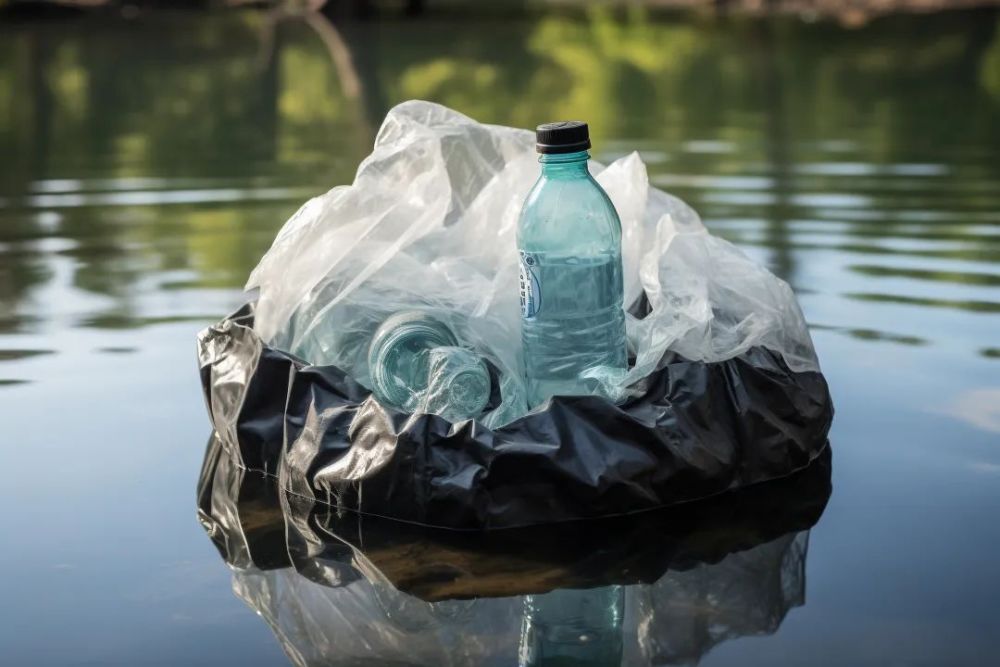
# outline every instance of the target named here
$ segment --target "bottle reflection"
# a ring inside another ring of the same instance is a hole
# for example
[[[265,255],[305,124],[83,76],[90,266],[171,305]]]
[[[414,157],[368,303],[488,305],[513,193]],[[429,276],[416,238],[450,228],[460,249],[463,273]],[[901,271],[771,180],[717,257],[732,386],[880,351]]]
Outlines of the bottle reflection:
[[[621,664],[623,648],[622,625],[626,589],[622,586],[608,586],[589,590],[563,589],[540,595],[529,595],[524,598],[524,613],[519,650],[519,666],[524,667],[555,667],[566,665],[585,667],[601,667]]]

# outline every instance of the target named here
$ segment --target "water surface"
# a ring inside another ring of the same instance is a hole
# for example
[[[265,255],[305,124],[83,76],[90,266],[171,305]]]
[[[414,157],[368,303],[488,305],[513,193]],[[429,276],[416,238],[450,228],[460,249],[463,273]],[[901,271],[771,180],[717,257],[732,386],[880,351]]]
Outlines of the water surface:
[[[388,107],[408,98],[443,102],[483,121],[525,126],[563,117],[583,117],[593,128],[596,158],[606,161],[638,149],[654,184],[690,201],[713,232],[733,241],[794,286],[805,312],[836,404],[832,498],[808,540],[804,599],[772,633],[723,641],[703,657],[702,665],[991,664],[1000,649],[1000,568],[996,567],[1000,498],[1000,13],[987,11],[884,18],[852,31],[830,23],[675,15],[546,14],[488,19],[459,15],[332,26],[322,20],[257,12],[183,13],[0,23],[0,445],[5,461],[0,645],[9,664],[281,664],[285,659],[272,633],[232,591],[232,578],[194,518],[194,488],[209,429],[194,361],[194,333],[242,303],[241,285],[283,221],[308,197],[350,180]]]

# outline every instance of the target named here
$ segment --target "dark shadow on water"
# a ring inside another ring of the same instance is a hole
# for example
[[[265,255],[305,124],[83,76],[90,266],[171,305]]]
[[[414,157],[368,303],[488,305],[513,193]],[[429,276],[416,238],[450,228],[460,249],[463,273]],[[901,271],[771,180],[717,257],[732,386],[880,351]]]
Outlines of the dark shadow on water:
[[[54,353],[53,350],[12,349],[0,349],[0,362],[22,360]]]
[[[846,293],[845,297],[861,301],[925,307],[955,309],[978,313],[1000,313],[1000,303],[991,301],[946,299],[872,293]]]
[[[864,328],[841,327],[814,323],[809,323],[810,330],[823,331],[830,331],[844,334],[859,340],[882,342],[910,346],[918,346],[930,344],[928,340],[917,336],[894,333]]]
[[[937,271],[924,269],[904,268],[868,265],[851,265],[850,270],[863,275],[878,277],[894,277],[939,282],[991,287],[1000,286],[1000,274],[950,271]]]
[[[81,318],[76,326],[88,328],[118,330],[133,329],[164,324],[190,322],[202,324],[209,324],[216,318],[212,315],[175,315],[153,316],[137,316],[115,313],[108,313]]]

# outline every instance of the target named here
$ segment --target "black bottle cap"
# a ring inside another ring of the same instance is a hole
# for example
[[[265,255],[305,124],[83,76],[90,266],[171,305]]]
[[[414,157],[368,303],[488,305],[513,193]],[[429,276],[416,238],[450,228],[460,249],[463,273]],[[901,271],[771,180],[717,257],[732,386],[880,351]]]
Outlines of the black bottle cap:
[[[585,122],[577,121],[562,121],[539,125],[536,129],[536,151],[543,154],[573,153],[589,149],[591,145],[588,126]]]

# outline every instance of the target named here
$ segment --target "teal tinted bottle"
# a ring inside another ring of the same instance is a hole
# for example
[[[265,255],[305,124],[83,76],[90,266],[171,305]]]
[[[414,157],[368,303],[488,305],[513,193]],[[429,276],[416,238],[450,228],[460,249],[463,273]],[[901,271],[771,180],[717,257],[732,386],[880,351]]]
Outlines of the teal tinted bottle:
[[[448,326],[423,311],[402,311],[390,316],[377,330],[370,343],[368,354],[369,370],[373,394],[382,404],[409,412],[423,412],[441,415],[453,422],[477,417],[485,408],[491,395],[491,379],[485,361],[472,351],[459,346],[458,340]]]
[[[525,201],[519,221],[517,240],[520,258],[520,292],[522,312],[522,338],[529,405],[534,406],[554,395],[601,394],[599,378],[618,377],[627,367],[621,248],[621,224],[612,202],[587,169],[590,143],[587,125],[578,121],[540,125],[536,131],[541,175]]]
[[[623,624],[625,595],[623,586],[609,586],[585,590],[561,589],[540,595],[530,595],[525,598],[519,649],[519,667],[617,667],[622,664],[623,648]]]

